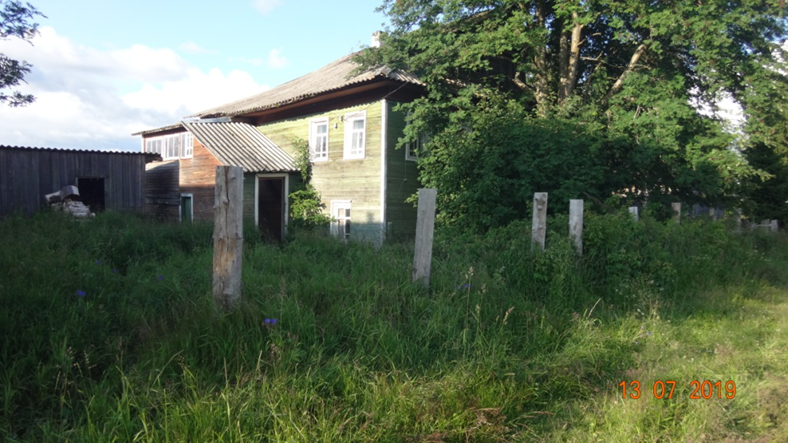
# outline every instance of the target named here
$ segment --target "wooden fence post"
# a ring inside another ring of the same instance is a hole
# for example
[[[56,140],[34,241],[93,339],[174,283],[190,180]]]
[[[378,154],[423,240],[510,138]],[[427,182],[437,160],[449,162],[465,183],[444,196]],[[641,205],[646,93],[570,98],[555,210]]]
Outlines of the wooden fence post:
[[[639,221],[639,214],[638,207],[636,206],[632,206],[628,208],[629,213],[632,215],[634,221]]]
[[[217,166],[214,209],[215,221],[213,239],[214,256],[213,263],[213,295],[216,306],[222,309],[228,309],[241,299],[243,231],[243,168],[234,166]]]
[[[583,255],[583,242],[582,238],[583,230],[583,222],[584,200],[570,199],[569,222],[569,229],[570,235],[575,245],[577,254],[581,256]]]
[[[415,244],[415,249],[412,273],[412,282],[420,281],[427,288],[430,282],[431,262],[434,228],[437,189],[432,188],[428,189],[422,187],[419,191],[417,215],[417,224]]]
[[[677,224],[681,224],[681,212],[682,204],[679,202],[675,202],[671,204],[671,206],[674,214],[673,217]]]
[[[548,199],[548,193],[534,193],[532,223],[532,251],[535,245],[538,245],[543,252],[545,248],[546,228],[546,219]]]

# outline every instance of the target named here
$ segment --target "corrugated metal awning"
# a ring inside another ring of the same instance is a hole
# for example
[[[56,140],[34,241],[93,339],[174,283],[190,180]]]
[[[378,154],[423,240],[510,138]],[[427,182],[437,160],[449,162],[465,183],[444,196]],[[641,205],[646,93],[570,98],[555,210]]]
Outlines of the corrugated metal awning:
[[[284,172],[297,171],[294,161],[290,156],[253,126],[246,123],[236,122],[191,122],[183,121],[182,125],[218,159],[226,165],[243,167],[245,172]]]

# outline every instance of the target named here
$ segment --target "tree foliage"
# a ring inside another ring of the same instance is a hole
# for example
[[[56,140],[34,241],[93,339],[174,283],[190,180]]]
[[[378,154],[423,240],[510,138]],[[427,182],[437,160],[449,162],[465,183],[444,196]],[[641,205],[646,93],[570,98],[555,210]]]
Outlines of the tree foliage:
[[[403,143],[423,133],[431,133],[430,154],[420,161],[422,182],[441,188],[439,206],[446,221],[459,220],[481,228],[497,225],[521,214],[532,190],[552,192],[561,200],[589,195],[601,201],[614,194],[634,200],[657,202],[664,200],[724,202],[743,180],[764,176],[731,148],[738,137],[724,131],[721,120],[698,109],[714,107],[720,95],[729,94],[747,109],[755,109],[754,97],[764,101],[770,78],[766,66],[774,61],[780,50],[777,41],[786,35],[786,21],[779,3],[756,0],[682,0],[662,1],[622,0],[385,0],[381,8],[391,19],[392,26],[381,36],[382,46],[364,51],[358,59],[364,67],[383,64],[415,74],[426,84],[426,96],[404,106],[412,115]],[[759,114],[783,120],[762,109]]]
[[[0,40],[5,40],[14,37],[30,42],[38,33],[38,24],[33,22],[36,16],[46,17],[29,3],[22,3],[16,0],[0,0]],[[32,65],[24,61],[14,60],[0,52],[0,103],[5,103],[12,107],[22,106],[31,103],[35,100],[34,96],[16,91],[9,93],[2,92],[6,89],[17,86],[24,81],[24,76],[29,73]]]
[[[300,188],[290,194],[288,198],[292,199],[291,214],[291,227],[296,228],[304,228],[309,229],[327,226],[332,220],[322,212],[326,205],[322,203],[319,194],[311,183],[312,173],[312,164],[310,160],[310,150],[307,142],[298,138],[292,142],[296,152],[295,159],[296,168],[300,171],[302,180]]]

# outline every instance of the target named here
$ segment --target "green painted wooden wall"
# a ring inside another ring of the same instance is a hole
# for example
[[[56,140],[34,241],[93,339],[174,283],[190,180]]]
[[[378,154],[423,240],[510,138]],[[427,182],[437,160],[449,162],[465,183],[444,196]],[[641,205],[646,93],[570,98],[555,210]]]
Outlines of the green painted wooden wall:
[[[398,103],[394,101],[387,101],[387,118],[388,122],[387,129],[387,181],[386,204],[386,219],[388,227],[388,235],[394,238],[411,237],[415,236],[417,210],[413,203],[406,203],[405,200],[417,192],[419,187],[417,166],[415,161],[405,160],[405,148],[396,148],[405,126],[405,112],[393,110]]]
[[[320,194],[328,215],[332,200],[351,200],[351,236],[356,239],[372,241],[378,243],[382,238],[381,188],[382,184],[381,166],[382,154],[381,134],[382,124],[382,101],[375,101],[361,105],[339,109],[324,113],[308,115],[267,124],[258,127],[264,134],[290,154],[294,155],[293,139],[298,138],[308,141],[310,120],[327,117],[329,122],[329,136],[328,161],[314,163],[312,183]],[[344,115],[366,110],[365,158],[361,159],[344,160]]]

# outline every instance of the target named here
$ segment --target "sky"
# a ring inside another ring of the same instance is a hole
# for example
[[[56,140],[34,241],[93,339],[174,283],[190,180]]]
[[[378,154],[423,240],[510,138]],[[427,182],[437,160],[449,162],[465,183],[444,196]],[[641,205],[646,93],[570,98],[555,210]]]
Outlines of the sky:
[[[230,0],[200,3],[175,0],[116,2],[101,0],[29,0],[46,18],[38,17],[40,34],[29,43],[16,39],[0,40],[0,53],[33,65],[23,84],[14,89],[37,96],[34,104],[16,108],[0,105],[0,145],[119,150],[140,150],[140,137],[130,133],[176,123],[185,116],[261,92],[315,70],[370,43],[372,32],[384,29],[387,18],[375,10],[382,2],[355,0],[332,2],[296,0]]]

